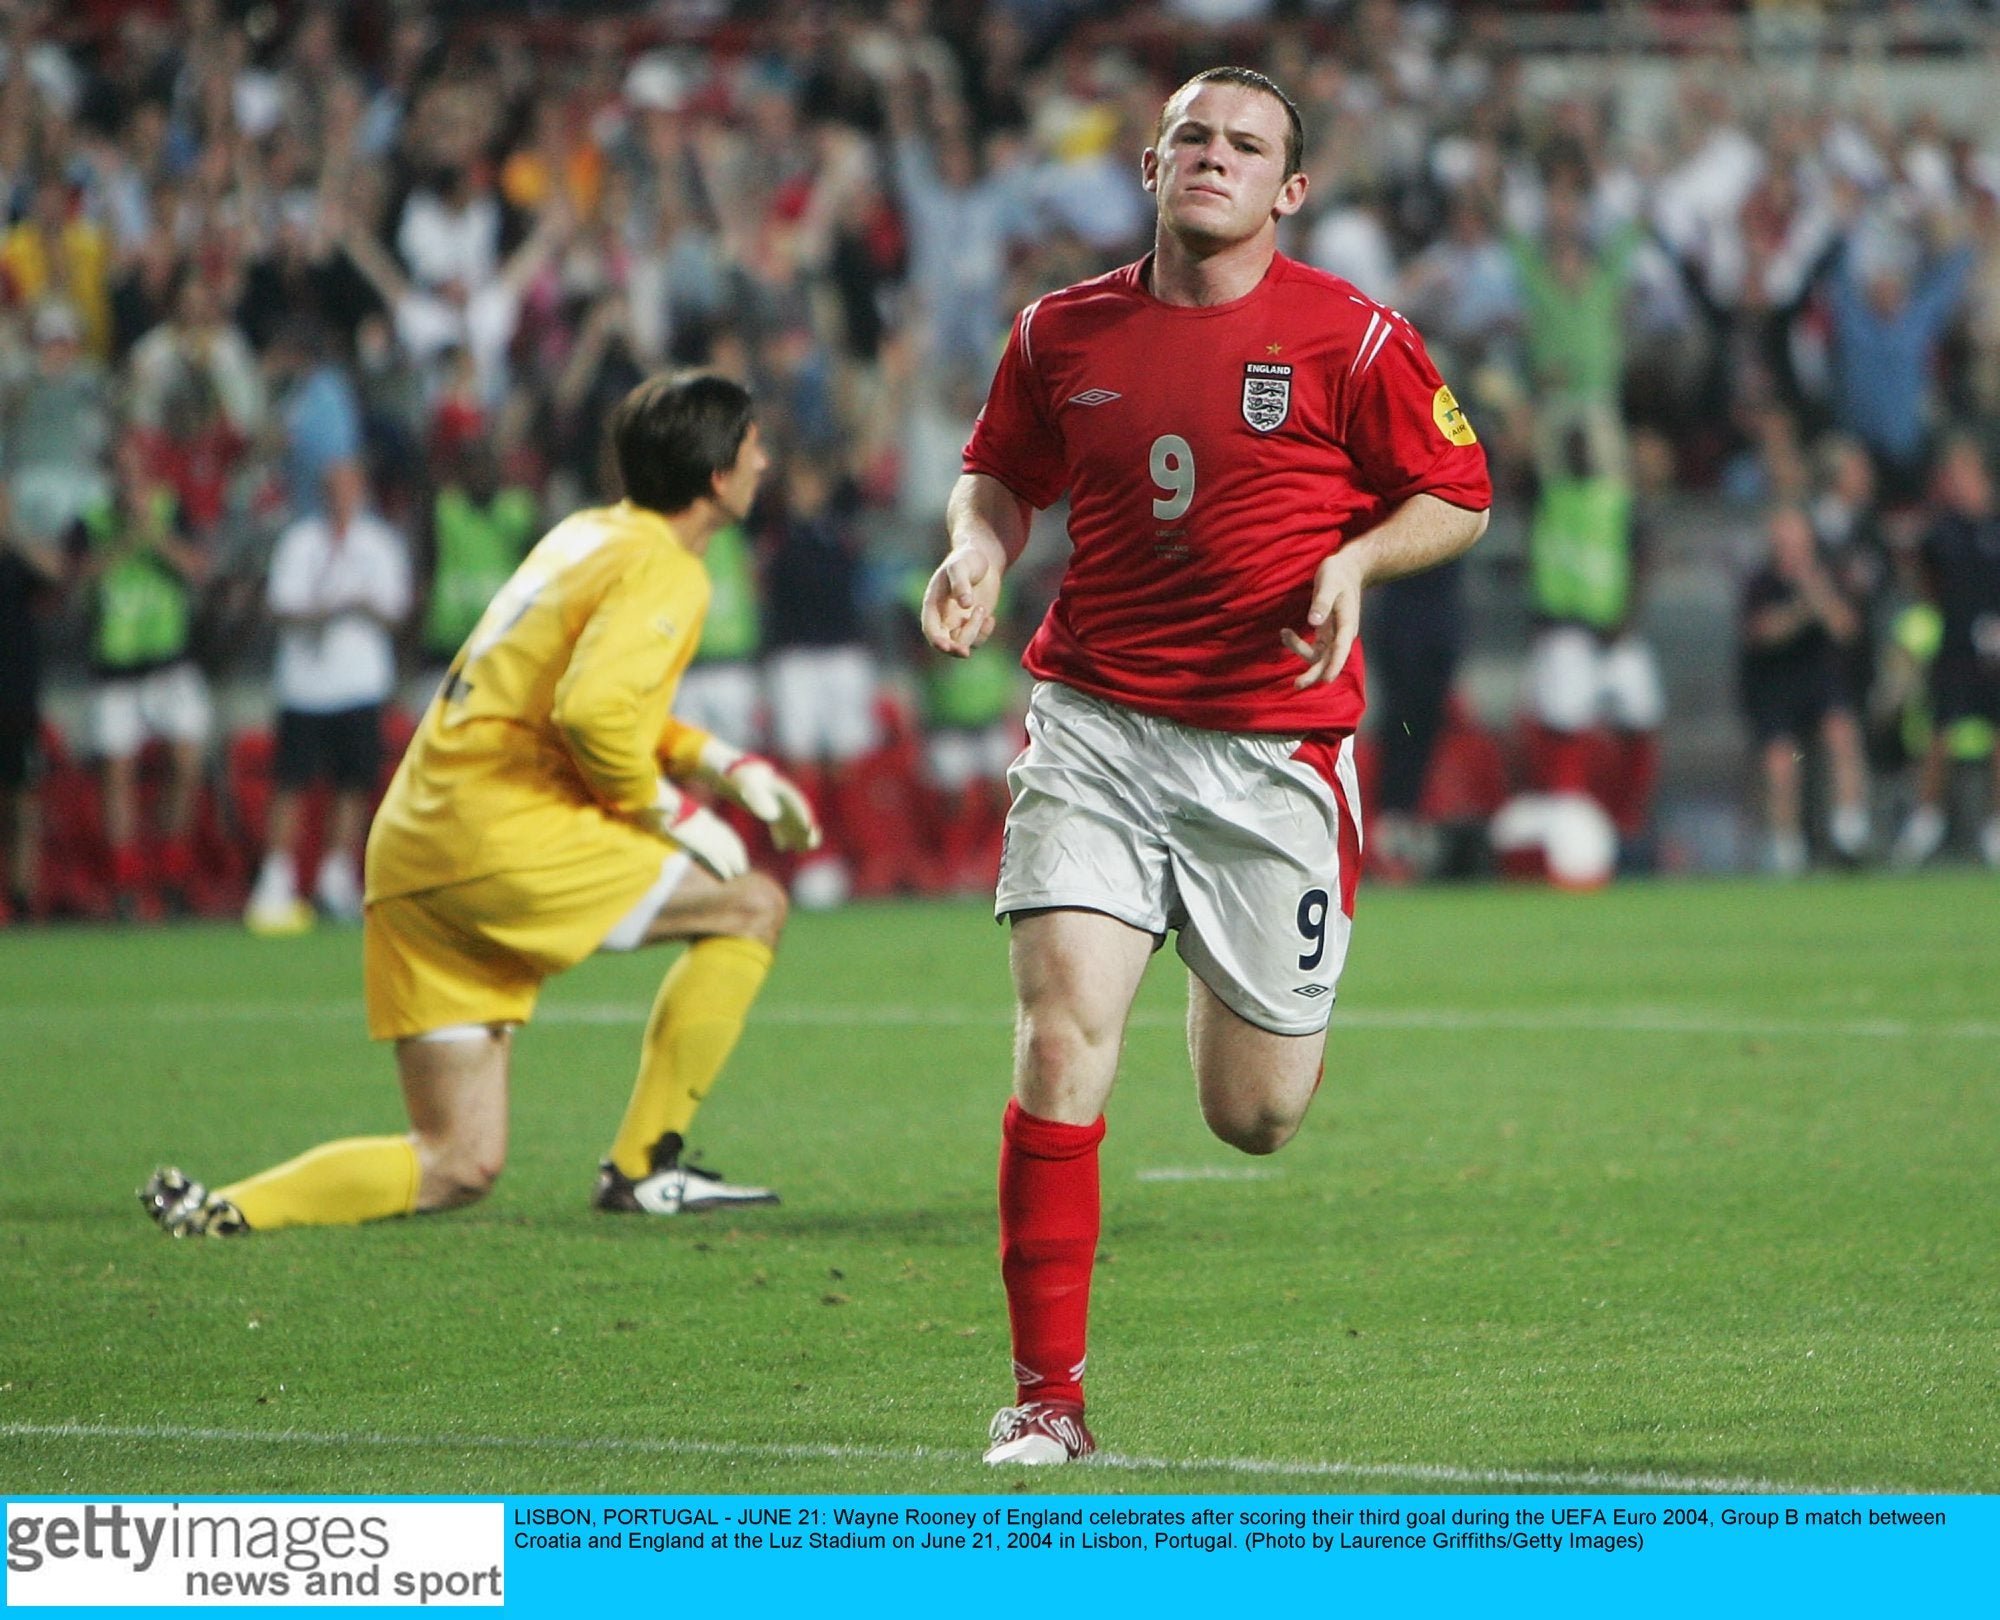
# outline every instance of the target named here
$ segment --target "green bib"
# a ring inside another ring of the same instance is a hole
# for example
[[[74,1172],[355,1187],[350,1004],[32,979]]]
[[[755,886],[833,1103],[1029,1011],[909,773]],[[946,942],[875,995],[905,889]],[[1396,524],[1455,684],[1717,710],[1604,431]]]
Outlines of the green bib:
[[[1632,578],[1630,535],[1633,498],[1629,484],[1616,477],[1555,480],[1546,485],[1538,501],[1530,532],[1531,593],[1536,611],[1551,618],[1609,629],[1621,623],[1629,612]]]
[[[172,661],[187,652],[190,623],[189,590],[179,574],[151,548],[129,553],[109,565],[97,582],[94,657],[100,667],[113,670],[147,668]],[[97,504],[81,518],[94,549],[107,550],[123,537],[124,519],[116,505],[109,501]],[[158,521],[170,524],[174,511],[173,496],[162,491],[154,498]]]
[[[732,524],[714,533],[704,559],[711,585],[711,597],[695,662],[700,663],[749,660],[757,654],[761,639],[758,594],[749,546],[740,526]]]
[[[511,576],[531,542],[538,517],[533,497],[526,490],[503,489],[483,508],[458,489],[448,488],[438,495],[434,508],[434,529],[437,551],[424,634],[425,651],[449,658],[470,635],[491,599]]]

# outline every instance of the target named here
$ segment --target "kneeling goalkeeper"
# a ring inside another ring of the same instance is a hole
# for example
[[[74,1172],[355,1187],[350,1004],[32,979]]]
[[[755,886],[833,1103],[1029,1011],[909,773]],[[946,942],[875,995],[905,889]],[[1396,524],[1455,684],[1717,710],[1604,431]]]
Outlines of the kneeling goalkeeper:
[[[671,717],[674,690],[699,641],[710,589],[701,557],[716,530],[746,517],[768,462],[745,390],[718,376],[702,374],[646,381],[613,414],[610,437],[627,498],[568,518],[541,540],[486,611],[426,715],[377,815],[367,848],[363,991],[371,1037],[393,1041],[411,1130],[405,1135],[335,1140],[253,1177],[211,1190],[174,1168],[156,1171],[140,1197],[161,1227],[178,1236],[350,1223],[469,1204],[486,1194],[505,1163],[511,1031],[530,1017],[542,981],[592,953],[666,941],[692,942],[663,982],[646,1027],[636,1086],[593,1195],[598,1209],[664,1215],[777,1200],[768,1189],[739,1185],[683,1160],[686,1129],[731,1052],[772,961],[788,908],[781,887],[756,871],[732,827],[681,790],[698,781],[766,823],[779,849],[811,849],[820,834],[804,796],[771,766]]]

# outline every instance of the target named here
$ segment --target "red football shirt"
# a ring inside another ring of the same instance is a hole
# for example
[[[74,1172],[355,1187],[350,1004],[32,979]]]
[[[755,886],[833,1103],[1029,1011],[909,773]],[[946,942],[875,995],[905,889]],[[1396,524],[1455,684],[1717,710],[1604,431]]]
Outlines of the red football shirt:
[[[1222,306],[1168,306],[1146,290],[1147,260],[1039,299],[1019,315],[962,463],[1042,509],[1068,492],[1073,553],[1056,598],[1022,660],[1033,675],[1207,729],[1298,734],[1355,727],[1364,706],[1360,644],[1337,680],[1297,692],[1292,683],[1304,666],[1279,640],[1284,626],[1304,634],[1314,572],[1324,557],[1419,492],[1477,511],[1492,500],[1483,452],[1408,322],[1339,279],[1279,256],[1254,291]]]

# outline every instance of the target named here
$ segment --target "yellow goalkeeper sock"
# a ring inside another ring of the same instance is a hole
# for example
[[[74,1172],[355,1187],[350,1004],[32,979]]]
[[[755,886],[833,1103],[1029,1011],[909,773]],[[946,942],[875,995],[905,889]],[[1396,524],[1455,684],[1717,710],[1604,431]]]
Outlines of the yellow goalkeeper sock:
[[[303,1225],[347,1225],[414,1212],[421,1178],[417,1149],[406,1137],[349,1138],[326,1143],[280,1165],[215,1192],[236,1206],[253,1232]]]
[[[638,1180],[651,1170],[649,1150],[663,1134],[684,1134],[739,1038],[746,1017],[773,963],[773,950],[758,941],[739,937],[713,937],[696,942],[665,977],[648,1020],[635,1088],[611,1151],[612,1162],[624,1174]]]

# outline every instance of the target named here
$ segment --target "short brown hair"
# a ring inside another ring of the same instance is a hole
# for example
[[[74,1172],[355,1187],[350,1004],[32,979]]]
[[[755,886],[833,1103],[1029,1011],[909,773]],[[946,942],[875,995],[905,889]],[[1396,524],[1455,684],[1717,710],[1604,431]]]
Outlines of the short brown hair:
[[[1185,92],[1198,85],[1212,83],[1233,84],[1260,92],[1277,100],[1284,109],[1287,117],[1287,132],[1285,154],[1285,179],[1299,172],[1302,166],[1304,141],[1303,122],[1296,104],[1272,79],[1260,72],[1246,67],[1225,65],[1208,69],[1196,74],[1176,89],[1163,105],[1156,124],[1155,145],[1164,137],[1168,108]]]
[[[637,505],[669,515],[683,511],[712,492],[714,474],[728,472],[735,464],[752,421],[752,400],[744,387],[718,374],[698,372],[656,376],[636,386],[613,411],[608,432],[626,498]]]

